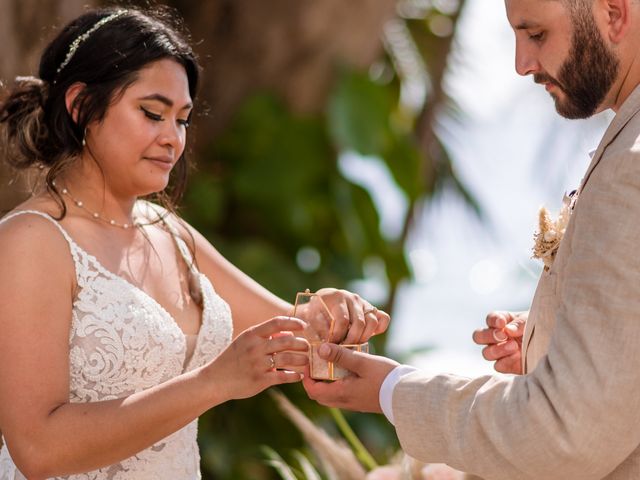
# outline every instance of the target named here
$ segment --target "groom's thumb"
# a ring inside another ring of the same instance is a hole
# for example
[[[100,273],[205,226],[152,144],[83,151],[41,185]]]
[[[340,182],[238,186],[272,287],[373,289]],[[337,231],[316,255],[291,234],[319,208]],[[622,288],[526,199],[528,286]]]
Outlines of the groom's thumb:
[[[323,343],[320,347],[318,351],[320,357],[325,360],[332,362],[351,371],[356,372],[358,360],[354,355],[353,351],[335,344],[329,343]]]

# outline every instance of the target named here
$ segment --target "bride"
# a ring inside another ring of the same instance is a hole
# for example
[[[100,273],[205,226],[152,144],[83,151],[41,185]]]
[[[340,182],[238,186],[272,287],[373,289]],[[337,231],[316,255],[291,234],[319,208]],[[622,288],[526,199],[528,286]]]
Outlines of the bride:
[[[14,167],[38,172],[42,187],[0,221],[0,425],[5,444],[0,451],[0,480],[59,478],[78,479],[200,479],[196,433],[198,415],[224,402],[252,396],[273,385],[300,381],[309,343],[299,334],[306,323],[288,316],[292,305],[276,297],[226,261],[207,240],[174,213],[174,202],[185,187],[187,164],[183,155],[200,69],[190,46],[166,13],[114,8],[91,11],[69,23],[43,52],[38,77],[19,78],[0,103],[0,122],[7,159]],[[323,289],[319,293],[336,318],[335,340],[357,343],[385,330],[390,318],[356,295],[341,290]],[[156,193],[156,203],[140,199]],[[307,318],[315,316],[310,303]]]

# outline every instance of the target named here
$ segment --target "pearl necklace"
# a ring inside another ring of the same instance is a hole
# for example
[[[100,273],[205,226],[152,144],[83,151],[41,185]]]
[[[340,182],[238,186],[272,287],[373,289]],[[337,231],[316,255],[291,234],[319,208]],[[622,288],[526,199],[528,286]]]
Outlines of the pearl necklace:
[[[84,210],[90,214],[93,219],[101,221],[110,225],[124,229],[128,229],[132,227],[139,227],[143,225],[142,223],[136,220],[132,224],[128,223],[120,223],[112,219],[108,219],[103,216],[98,212],[92,211],[85,206],[83,201],[80,200],[73,196],[68,189],[63,187],[61,191],[62,194],[68,196],[76,206]],[[51,185],[56,186],[55,180]]]

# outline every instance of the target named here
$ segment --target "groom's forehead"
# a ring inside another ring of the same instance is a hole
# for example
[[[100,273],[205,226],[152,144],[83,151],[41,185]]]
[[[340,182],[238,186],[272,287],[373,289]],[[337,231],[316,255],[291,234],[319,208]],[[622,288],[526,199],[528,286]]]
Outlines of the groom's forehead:
[[[505,0],[506,13],[510,24],[515,30],[530,28],[542,25],[558,18],[559,14],[563,16],[567,14],[567,7],[570,2],[576,3],[582,0]]]

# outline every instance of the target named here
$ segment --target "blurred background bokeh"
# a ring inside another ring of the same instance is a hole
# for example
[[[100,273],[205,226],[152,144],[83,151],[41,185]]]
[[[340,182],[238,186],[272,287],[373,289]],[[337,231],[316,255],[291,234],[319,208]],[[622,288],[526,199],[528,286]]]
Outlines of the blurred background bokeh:
[[[184,19],[205,70],[190,138],[195,167],[180,213],[198,229],[231,261],[278,295],[292,302],[297,291],[332,286],[355,290],[393,315],[390,331],[373,342],[375,351],[425,368],[473,375],[491,371],[469,339],[490,309],[527,309],[540,267],[529,259],[538,205],[558,208],[563,192],[575,188],[608,117],[604,115],[587,121],[569,122],[558,118],[545,92],[513,72],[513,37],[498,0],[165,0]],[[223,405],[202,416],[199,433],[204,479],[279,479],[259,447],[266,444],[286,458],[296,451],[307,451],[301,436],[276,408],[269,395]],[[36,74],[40,50],[62,25],[90,7],[125,3],[82,0],[0,0],[0,80],[9,84],[15,76]],[[350,414],[346,417],[378,462],[387,462],[399,447],[392,428],[379,416]],[[337,434],[330,413],[307,399],[299,385],[281,389],[317,424]],[[12,209],[29,191],[3,165],[0,169],[0,213]]]

